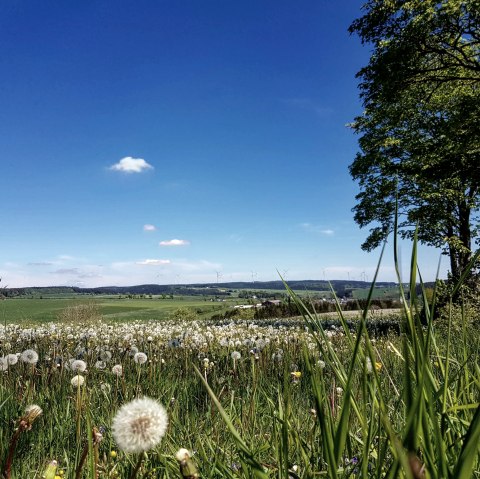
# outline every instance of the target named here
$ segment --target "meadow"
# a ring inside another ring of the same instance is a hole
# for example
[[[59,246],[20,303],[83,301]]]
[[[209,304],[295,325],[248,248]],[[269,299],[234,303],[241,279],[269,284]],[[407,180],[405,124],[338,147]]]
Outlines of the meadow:
[[[274,321],[140,318],[121,322],[107,300],[101,306],[105,314],[85,304],[81,323],[75,315],[81,308],[41,321],[41,315],[28,324],[25,320],[6,321],[0,328],[0,460],[4,478],[164,478],[187,477],[222,478],[397,478],[479,478],[480,407],[479,321],[464,310],[439,322],[433,321],[434,302],[422,310],[421,298],[407,302],[399,320],[403,333],[374,336],[368,332],[368,308],[359,312],[352,328],[339,308],[335,325],[310,312],[301,298],[287,288],[287,292],[304,312],[303,318]],[[413,274],[410,288],[413,293],[416,279]]]
[[[85,305],[91,305],[105,320],[120,321],[125,321],[141,319],[146,320],[166,320],[171,313],[180,308],[187,308],[193,310],[201,317],[209,317],[228,308],[239,301],[232,299],[225,303],[212,301],[196,296],[175,296],[171,299],[161,299],[157,297],[149,298],[129,298],[113,296],[102,296],[96,297],[74,296],[76,297],[34,298],[22,298],[0,301],[0,323],[33,324],[41,324],[47,322],[63,321],[70,311],[73,316],[76,309],[85,309]],[[72,322],[77,318],[71,317]]]

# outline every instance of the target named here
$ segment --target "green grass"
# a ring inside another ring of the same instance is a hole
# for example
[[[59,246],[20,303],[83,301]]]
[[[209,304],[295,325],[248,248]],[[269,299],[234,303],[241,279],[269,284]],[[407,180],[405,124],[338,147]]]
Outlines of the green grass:
[[[225,302],[214,302],[193,296],[182,296],[171,299],[131,299],[112,297],[79,297],[63,299],[33,299],[29,298],[15,299],[7,299],[0,302],[0,323],[32,323],[57,321],[62,312],[66,308],[86,304],[93,304],[97,305],[101,314],[107,319],[126,321],[140,319],[146,320],[153,319],[166,319],[171,312],[179,308],[190,308],[197,312],[202,317],[208,317],[229,307],[239,302],[232,300]]]

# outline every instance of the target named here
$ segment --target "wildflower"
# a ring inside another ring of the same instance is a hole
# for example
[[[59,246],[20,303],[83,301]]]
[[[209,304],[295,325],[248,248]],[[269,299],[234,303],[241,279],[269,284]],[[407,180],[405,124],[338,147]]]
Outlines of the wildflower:
[[[72,386],[77,388],[83,386],[85,379],[84,377],[80,375],[75,375],[71,380],[71,384]]]
[[[96,369],[105,369],[106,367],[106,362],[104,361],[99,360],[97,361],[96,361],[94,366],[95,366]]]
[[[101,383],[100,386],[101,391],[106,394],[110,393],[111,389],[111,385],[107,383]]]
[[[82,360],[75,360],[71,362],[70,367],[72,371],[77,372],[83,372],[86,370],[87,366],[86,362]]]
[[[147,362],[147,358],[148,359],[146,354],[142,352],[137,352],[134,356],[134,361],[138,364],[143,364]]]
[[[123,368],[122,365],[118,364],[112,367],[112,373],[117,376],[119,377],[122,376],[123,372]]]
[[[233,351],[231,354],[231,358],[235,361],[241,359],[241,353],[237,351]]]
[[[104,362],[108,362],[112,357],[112,353],[110,351],[104,350],[99,353],[99,360]]]
[[[43,412],[42,408],[39,406],[34,404],[26,407],[25,412],[22,418],[21,417],[21,422],[23,421],[27,424],[27,429],[31,429],[31,426],[33,423]]]
[[[166,431],[168,420],[167,414],[163,406],[156,401],[150,398],[144,397],[123,405],[118,411],[113,420],[112,431],[114,437],[120,449],[126,452],[139,453],[144,452],[154,447],[160,442]]]
[[[29,349],[27,349],[21,353],[20,359],[24,362],[30,364],[36,364],[38,361],[39,357],[37,352],[33,350]]]
[[[324,369],[326,365],[326,363],[322,360],[318,360],[317,362],[317,366],[321,368],[322,369]]]
[[[117,457],[117,452],[115,450],[111,450],[110,452],[110,456],[113,460],[114,459]]]
[[[18,358],[17,354],[8,354],[5,356],[6,362],[7,360],[8,365],[14,365],[18,362]]]
[[[336,393],[339,395],[342,395],[343,393],[343,389],[341,387],[337,387],[336,389]]]

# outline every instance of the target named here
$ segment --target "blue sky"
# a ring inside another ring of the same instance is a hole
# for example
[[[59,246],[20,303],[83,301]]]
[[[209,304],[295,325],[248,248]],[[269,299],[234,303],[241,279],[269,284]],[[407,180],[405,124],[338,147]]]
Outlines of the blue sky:
[[[289,279],[372,279],[380,252],[366,253],[359,248],[367,233],[354,224],[352,210],[358,188],[347,172],[357,150],[357,139],[346,126],[361,110],[355,74],[369,59],[369,50],[347,32],[348,25],[360,14],[361,0],[246,1],[206,0],[64,2],[8,0],[0,4],[0,125],[2,207],[0,211],[0,274],[4,287],[63,285],[93,286],[150,283],[179,283],[278,279],[277,269]],[[425,279],[434,279],[440,252],[422,247],[419,262]],[[391,247],[387,247],[379,280],[395,281]],[[404,243],[401,252],[407,267],[410,245]]]

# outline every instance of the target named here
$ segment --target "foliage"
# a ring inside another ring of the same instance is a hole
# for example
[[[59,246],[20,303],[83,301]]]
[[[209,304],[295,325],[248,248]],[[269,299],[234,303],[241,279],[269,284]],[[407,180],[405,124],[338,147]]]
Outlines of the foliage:
[[[180,320],[193,321],[197,319],[198,319],[198,317],[197,313],[193,310],[189,308],[178,308],[170,313],[169,318],[169,320]]]
[[[365,107],[364,113],[356,118],[352,126],[359,137],[360,150],[350,168],[351,176],[359,182],[361,191],[357,196],[358,204],[354,207],[355,221],[362,227],[373,225],[362,248],[370,250],[380,245],[391,231],[397,208],[399,216],[398,232],[402,237],[413,238],[416,226],[419,241],[443,249],[450,259],[450,269],[454,279],[458,279],[469,262],[475,242],[479,241],[480,173],[480,118],[479,4],[477,0],[466,1],[398,0],[379,2],[367,1],[365,15],[353,23],[350,30],[359,34],[363,41],[373,44],[373,52],[368,65],[359,72],[361,96]]]

